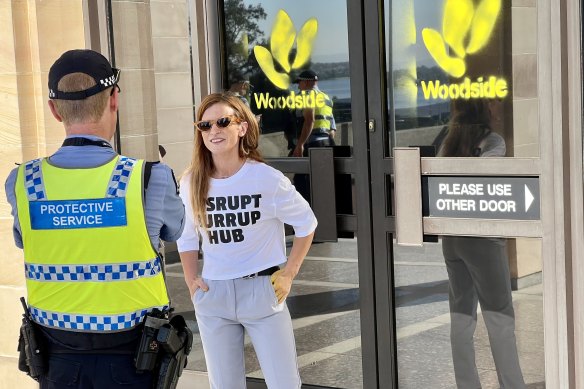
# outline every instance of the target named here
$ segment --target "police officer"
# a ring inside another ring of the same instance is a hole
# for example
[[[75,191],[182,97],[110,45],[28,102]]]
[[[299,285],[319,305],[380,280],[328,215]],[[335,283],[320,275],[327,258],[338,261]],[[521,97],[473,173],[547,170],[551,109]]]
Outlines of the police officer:
[[[16,245],[24,250],[29,311],[48,350],[48,369],[40,378],[40,389],[63,388],[145,388],[152,384],[152,372],[137,373],[132,360],[140,338],[144,316],[154,308],[165,309],[170,304],[163,276],[161,259],[157,252],[159,239],[174,241],[180,237],[183,228],[184,210],[171,169],[162,163],[153,165],[148,177],[143,160],[118,155],[109,143],[115,132],[119,102],[119,69],[112,68],[105,56],[90,50],[72,50],[64,53],[51,67],[49,73],[49,107],[54,117],[65,126],[66,138],[62,146],[52,156],[25,162],[11,172],[6,182],[6,191],[14,219],[13,233]]]
[[[294,111],[294,122],[296,138],[292,143],[292,148],[291,156],[296,157],[308,156],[308,149],[314,147],[330,147],[335,145],[334,140],[334,136],[336,132],[336,127],[333,112],[333,103],[329,96],[318,88],[318,76],[313,70],[306,70],[301,72],[295,81],[298,85],[299,90],[309,97],[305,100],[311,104]],[[309,176],[305,174],[296,174],[293,179],[294,184],[298,192],[310,203],[310,185]]]
[[[308,106],[295,110],[296,131],[298,137],[294,148],[291,155],[295,157],[307,156],[307,149],[311,147],[323,147],[334,146],[334,136],[336,132],[336,126],[333,114],[333,103],[329,96],[318,88],[318,76],[313,70],[306,70],[301,72],[295,81],[298,85],[300,92],[310,95],[313,106]]]

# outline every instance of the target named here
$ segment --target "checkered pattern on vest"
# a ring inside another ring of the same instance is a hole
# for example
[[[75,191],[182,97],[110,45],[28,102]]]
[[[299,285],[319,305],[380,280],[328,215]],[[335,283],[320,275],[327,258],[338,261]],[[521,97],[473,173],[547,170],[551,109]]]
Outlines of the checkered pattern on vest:
[[[42,174],[41,167],[42,159],[36,159],[31,161],[30,161],[25,164],[25,170],[24,174],[25,178],[25,187],[27,192],[27,196],[29,201],[34,201],[46,199],[44,184],[42,178]]]
[[[93,331],[111,331],[129,329],[141,323],[148,312],[155,308],[162,310],[167,310],[169,306],[153,307],[123,314],[113,315],[94,315],[72,314],[65,314],[58,312],[45,311],[31,306],[29,310],[34,321],[43,325],[63,329]]]
[[[120,156],[111,176],[106,192],[106,197],[110,198],[115,197],[125,197],[127,187],[131,174],[136,163],[136,159],[128,158],[130,157]],[[42,159],[36,159],[26,163],[25,168],[25,186],[29,201],[46,200],[46,192],[41,169]]]
[[[110,198],[115,197],[125,197],[128,182],[134,166],[137,160],[124,156],[120,156],[117,164],[114,170],[110,179],[106,193],[106,197]]]
[[[54,265],[25,263],[25,274],[28,279],[39,281],[61,281],[70,282],[77,281],[81,282],[88,281],[94,282],[103,281],[124,281],[155,276],[161,272],[161,263],[159,258],[155,258],[148,261],[142,262],[118,263],[114,264],[78,265]]]

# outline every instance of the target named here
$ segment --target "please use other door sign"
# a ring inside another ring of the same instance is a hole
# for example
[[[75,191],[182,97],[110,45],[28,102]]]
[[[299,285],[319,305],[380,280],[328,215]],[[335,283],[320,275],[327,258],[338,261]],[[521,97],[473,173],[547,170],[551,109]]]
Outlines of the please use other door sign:
[[[523,220],[540,220],[540,194],[538,177],[479,177],[423,176],[424,216],[458,218],[502,219]]]

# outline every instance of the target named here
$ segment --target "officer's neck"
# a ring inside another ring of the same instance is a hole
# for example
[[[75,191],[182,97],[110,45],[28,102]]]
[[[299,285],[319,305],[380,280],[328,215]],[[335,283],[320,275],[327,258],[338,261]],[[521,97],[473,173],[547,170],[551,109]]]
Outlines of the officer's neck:
[[[80,135],[92,135],[110,141],[113,135],[112,131],[108,129],[100,123],[89,123],[78,123],[70,124],[65,127],[66,133],[67,136]]]

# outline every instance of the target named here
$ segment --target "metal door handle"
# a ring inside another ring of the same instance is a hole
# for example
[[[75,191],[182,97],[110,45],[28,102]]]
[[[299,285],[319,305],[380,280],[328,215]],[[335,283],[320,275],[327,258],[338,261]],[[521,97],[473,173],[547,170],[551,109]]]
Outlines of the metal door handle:
[[[401,147],[399,148],[394,148],[394,183],[395,207],[396,243],[401,246],[423,246],[423,241],[422,196],[421,189],[421,168],[420,149],[416,147]]]
[[[311,200],[311,206],[318,220],[318,225],[314,237],[314,241],[319,242],[337,242],[338,238],[336,214],[335,183],[334,160],[333,148],[329,147],[317,147],[308,149],[309,161]]]

